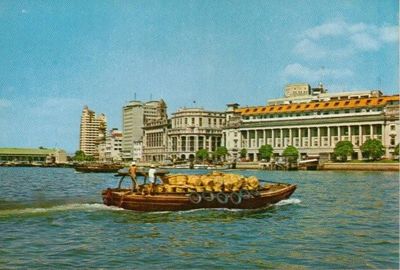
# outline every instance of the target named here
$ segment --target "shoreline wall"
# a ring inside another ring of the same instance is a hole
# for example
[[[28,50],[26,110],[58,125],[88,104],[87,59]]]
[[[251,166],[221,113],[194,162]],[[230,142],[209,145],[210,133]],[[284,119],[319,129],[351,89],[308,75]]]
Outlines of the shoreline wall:
[[[321,165],[319,169],[322,170],[350,170],[371,171],[400,171],[400,163],[326,163],[322,165]]]

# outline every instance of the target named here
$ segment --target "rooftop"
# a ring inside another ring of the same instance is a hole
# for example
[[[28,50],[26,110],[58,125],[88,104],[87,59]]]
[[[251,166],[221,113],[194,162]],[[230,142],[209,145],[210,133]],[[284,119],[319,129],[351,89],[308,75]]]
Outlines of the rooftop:
[[[389,96],[375,97],[354,99],[340,100],[321,101],[315,102],[309,102],[288,104],[284,104],[252,107],[240,108],[235,111],[244,115],[258,115],[263,114],[286,113],[302,112],[311,111],[321,110],[344,109],[350,109],[368,107],[381,107],[386,106],[388,102],[395,101],[399,101],[400,99],[399,95]]]
[[[1,154],[16,155],[47,155],[55,152],[59,150],[60,149],[49,149],[29,148],[0,148],[0,156]]]

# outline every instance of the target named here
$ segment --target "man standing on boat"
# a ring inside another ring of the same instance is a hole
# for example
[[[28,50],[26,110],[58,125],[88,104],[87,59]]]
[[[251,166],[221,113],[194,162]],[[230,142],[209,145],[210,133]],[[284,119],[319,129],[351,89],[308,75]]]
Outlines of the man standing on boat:
[[[133,184],[132,189],[135,190],[137,186],[136,176],[137,170],[136,163],[134,162],[132,162],[130,167],[129,170],[129,174],[132,180]]]
[[[148,177],[150,185],[150,193],[153,193],[154,191],[155,183],[156,181],[155,176],[156,170],[154,165],[152,164],[150,167],[149,171],[148,172]]]
[[[155,184],[155,174],[156,172],[155,165],[151,165],[149,170],[148,173],[149,181],[151,184]]]

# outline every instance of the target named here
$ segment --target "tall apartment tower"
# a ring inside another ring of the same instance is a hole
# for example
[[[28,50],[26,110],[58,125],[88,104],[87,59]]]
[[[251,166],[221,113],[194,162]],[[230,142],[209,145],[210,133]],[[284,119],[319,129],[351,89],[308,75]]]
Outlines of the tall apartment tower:
[[[142,102],[135,100],[130,102],[123,107],[123,128],[122,151],[122,160],[132,160],[134,156],[134,152],[138,152],[138,144],[143,141],[143,137],[144,133],[143,128],[147,122],[154,120],[163,119],[167,117],[166,109],[166,105],[163,100],[157,101]]]
[[[105,142],[107,125],[106,118],[104,114],[100,114],[96,116],[95,112],[91,110],[86,106],[84,106],[81,117],[80,132],[80,144],[79,149],[87,155],[91,155],[97,159],[98,157],[98,145]]]

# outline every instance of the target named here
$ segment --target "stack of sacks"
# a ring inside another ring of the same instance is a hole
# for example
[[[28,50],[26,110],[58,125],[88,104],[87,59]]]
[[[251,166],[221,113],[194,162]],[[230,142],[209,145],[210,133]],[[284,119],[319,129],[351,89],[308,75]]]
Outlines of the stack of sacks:
[[[229,192],[234,191],[238,191],[243,187],[245,182],[245,178],[243,176],[232,174],[227,174],[223,176],[224,182],[224,191]]]
[[[233,174],[225,174],[218,172],[213,172],[212,174],[204,175],[171,175],[166,177],[162,189],[167,192],[173,192],[175,187],[177,192],[185,192],[185,188],[193,189],[199,192],[209,191],[210,192],[235,192],[240,191],[240,189],[256,190],[259,186],[259,182],[257,178],[253,176],[246,178],[244,176]]]
[[[224,180],[223,176],[215,176],[214,179],[214,184],[213,191],[217,192],[221,192],[223,188],[224,184]]]
[[[188,175],[188,177],[187,184],[194,187],[196,186],[200,186],[202,184],[201,177],[200,175]]]
[[[253,176],[252,176],[248,178],[247,177],[245,184],[245,188],[249,190],[256,190],[259,186],[259,182],[257,178]]]
[[[206,191],[212,192],[213,191],[214,181],[213,177],[210,175],[202,175],[201,178],[202,185]]]

